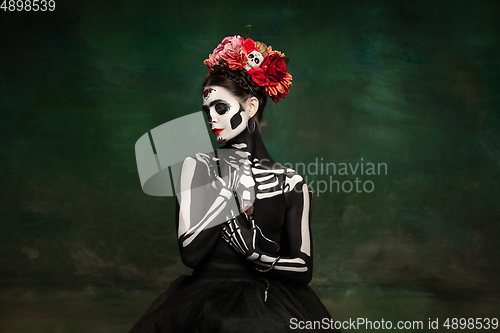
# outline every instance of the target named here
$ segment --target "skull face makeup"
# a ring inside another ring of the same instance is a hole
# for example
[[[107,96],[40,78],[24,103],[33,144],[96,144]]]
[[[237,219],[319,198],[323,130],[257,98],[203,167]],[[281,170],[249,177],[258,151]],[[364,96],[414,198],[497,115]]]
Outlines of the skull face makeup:
[[[212,131],[216,137],[219,143],[224,143],[240,134],[247,126],[250,117],[236,97],[223,87],[207,87],[203,93],[203,110],[207,115],[208,121],[212,127]],[[205,95],[205,91],[209,91],[209,93]]]

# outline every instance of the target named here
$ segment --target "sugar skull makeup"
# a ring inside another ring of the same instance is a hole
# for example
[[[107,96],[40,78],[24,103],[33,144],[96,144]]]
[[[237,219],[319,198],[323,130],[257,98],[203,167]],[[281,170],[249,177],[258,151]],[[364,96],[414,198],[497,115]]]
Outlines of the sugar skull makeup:
[[[207,87],[203,93],[203,110],[207,115],[208,121],[211,125],[212,131],[216,137],[219,143],[223,143],[235,137],[245,129],[248,123],[249,116],[236,97],[225,88],[217,86],[216,88],[212,87]]]

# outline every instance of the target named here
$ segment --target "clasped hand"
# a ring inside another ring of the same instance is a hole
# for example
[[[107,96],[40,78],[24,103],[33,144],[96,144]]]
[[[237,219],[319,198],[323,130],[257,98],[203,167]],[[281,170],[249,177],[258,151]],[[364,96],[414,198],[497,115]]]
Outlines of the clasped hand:
[[[255,223],[253,218],[247,219],[242,213],[238,216],[230,220],[223,224],[221,232],[223,239],[239,253],[246,257],[247,260],[254,261],[260,258],[261,255],[259,250],[256,245],[256,241],[257,233]]]

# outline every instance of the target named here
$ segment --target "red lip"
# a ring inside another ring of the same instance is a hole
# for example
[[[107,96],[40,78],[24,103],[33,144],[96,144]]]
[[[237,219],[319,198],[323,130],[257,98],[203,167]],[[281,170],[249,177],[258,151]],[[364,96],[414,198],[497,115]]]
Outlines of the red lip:
[[[223,129],[215,128],[213,128],[212,131],[214,134],[215,135],[216,135],[223,131]]]

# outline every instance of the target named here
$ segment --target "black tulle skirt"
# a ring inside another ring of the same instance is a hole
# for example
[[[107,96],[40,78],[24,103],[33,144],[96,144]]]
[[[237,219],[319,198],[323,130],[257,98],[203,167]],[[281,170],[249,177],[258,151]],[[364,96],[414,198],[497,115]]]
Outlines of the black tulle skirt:
[[[331,316],[312,289],[308,286],[298,286],[263,277],[246,265],[236,262],[229,263],[225,260],[212,260],[194,271],[192,276],[182,276],[173,282],[168,290],[158,297],[138,322],[132,328],[128,333],[191,332],[282,332],[315,331],[313,330],[300,330],[298,324],[317,321],[326,322],[330,320]],[[324,327],[317,332],[330,331]]]

